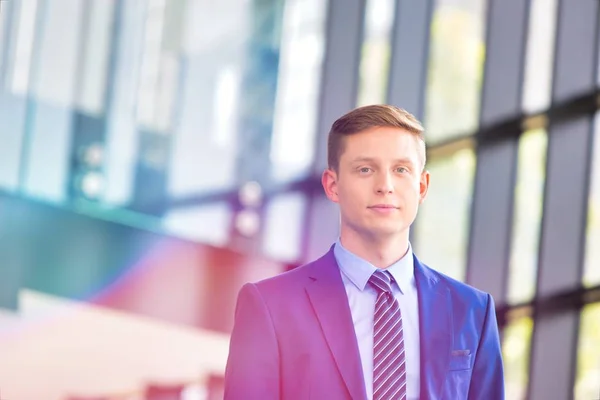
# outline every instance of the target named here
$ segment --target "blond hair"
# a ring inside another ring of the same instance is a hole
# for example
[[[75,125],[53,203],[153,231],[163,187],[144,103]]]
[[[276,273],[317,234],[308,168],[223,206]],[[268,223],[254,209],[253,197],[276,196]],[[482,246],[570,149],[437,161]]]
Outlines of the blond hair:
[[[333,123],[328,136],[328,140],[327,155],[329,168],[337,171],[339,166],[340,157],[344,149],[344,137],[361,132],[372,128],[383,127],[401,128],[415,135],[419,142],[419,147],[422,164],[421,167],[424,168],[426,160],[426,155],[424,135],[424,129],[418,119],[405,110],[392,105],[369,105],[354,109],[341,117]]]

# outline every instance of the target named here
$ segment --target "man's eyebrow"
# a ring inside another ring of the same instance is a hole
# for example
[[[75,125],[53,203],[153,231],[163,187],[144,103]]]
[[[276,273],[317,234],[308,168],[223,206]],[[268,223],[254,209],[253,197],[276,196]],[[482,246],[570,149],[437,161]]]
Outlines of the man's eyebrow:
[[[399,164],[402,163],[413,165],[414,165],[414,161],[410,158],[407,157],[403,158],[402,158],[394,160],[394,162]]]

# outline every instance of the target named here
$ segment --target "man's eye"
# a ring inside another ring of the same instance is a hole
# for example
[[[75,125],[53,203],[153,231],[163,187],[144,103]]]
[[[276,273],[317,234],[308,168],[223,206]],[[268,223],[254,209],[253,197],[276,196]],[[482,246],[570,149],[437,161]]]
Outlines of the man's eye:
[[[368,167],[363,167],[358,170],[362,173],[366,173],[370,172],[371,169]]]
[[[409,171],[404,167],[399,167],[398,169],[397,167],[397,172],[401,173],[405,173]]]

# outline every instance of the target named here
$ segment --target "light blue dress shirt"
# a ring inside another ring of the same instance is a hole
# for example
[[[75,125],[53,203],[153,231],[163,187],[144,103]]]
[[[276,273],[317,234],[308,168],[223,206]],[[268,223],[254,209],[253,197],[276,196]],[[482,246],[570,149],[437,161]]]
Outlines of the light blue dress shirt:
[[[355,255],[343,247],[339,239],[334,246],[334,255],[339,266],[348,299],[359,349],[368,400],[372,400],[373,394],[373,332],[374,312],[377,295],[376,291],[368,282],[369,278],[377,268],[367,261]],[[418,302],[417,290],[414,275],[414,263],[412,249],[410,243],[408,250],[404,257],[387,268],[397,283],[392,286],[393,294],[400,306],[402,318],[406,362],[407,380],[407,400],[415,400],[419,399],[420,379],[420,348]]]

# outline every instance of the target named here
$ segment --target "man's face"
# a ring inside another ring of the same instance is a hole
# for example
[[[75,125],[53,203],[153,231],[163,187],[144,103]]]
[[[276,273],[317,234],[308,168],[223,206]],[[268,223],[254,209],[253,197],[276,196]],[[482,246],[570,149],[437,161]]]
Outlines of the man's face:
[[[425,198],[429,184],[429,173],[422,170],[422,161],[417,137],[404,129],[388,127],[377,127],[355,134],[346,136],[337,172],[329,169],[323,173],[322,182],[329,199],[340,204],[342,230],[349,229],[362,236],[366,235],[377,238],[383,238],[407,231],[416,217],[418,206]]]

